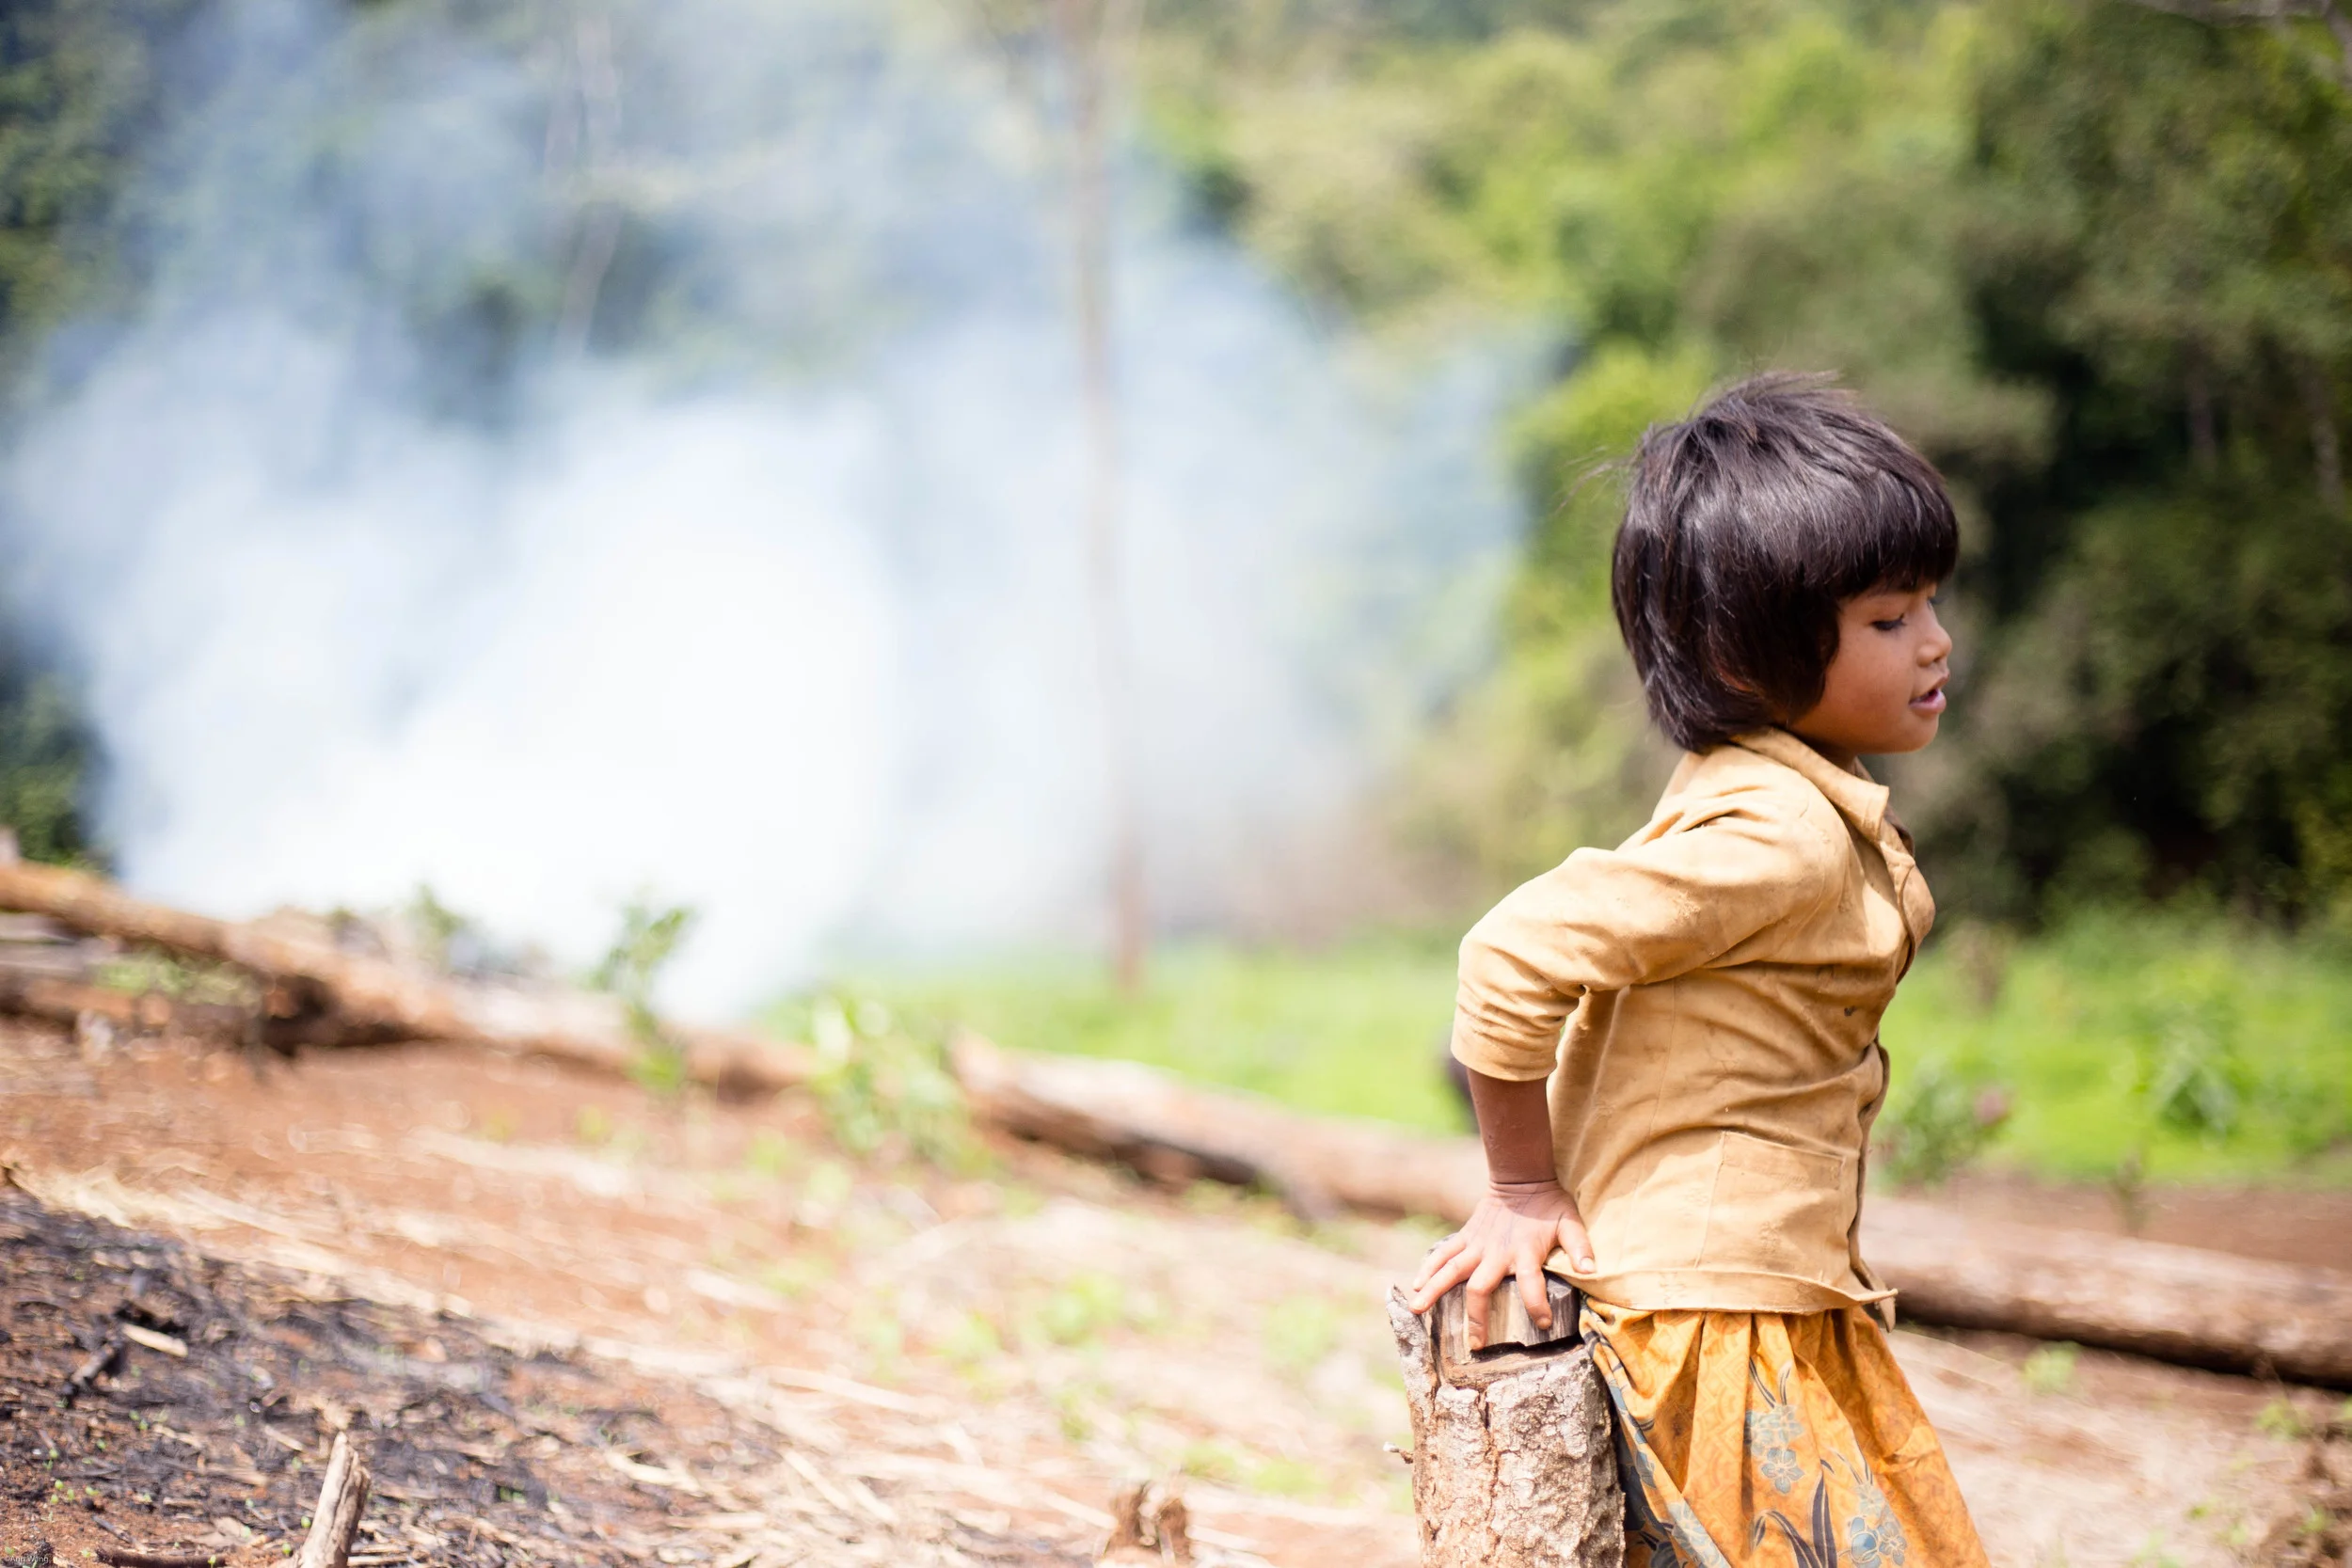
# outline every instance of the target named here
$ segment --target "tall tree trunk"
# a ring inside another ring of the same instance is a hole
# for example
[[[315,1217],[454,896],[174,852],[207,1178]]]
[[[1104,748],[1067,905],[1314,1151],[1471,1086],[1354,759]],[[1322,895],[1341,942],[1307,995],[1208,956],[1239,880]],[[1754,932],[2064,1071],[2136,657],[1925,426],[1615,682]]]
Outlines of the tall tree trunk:
[[[1090,603],[1103,721],[1110,845],[1109,882],[1116,974],[1122,990],[1138,990],[1143,977],[1148,929],[1128,640],[1121,580],[1121,465],[1112,338],[1111,176],[1108,152],[1108,0],[1053,0],[1052,14],[1068,82],[1075,306],[1087,458],[1085,515]]]
[[[2201,350],[2192,345],[2185,371],[2185,387],[2189,441],[2193,463],[2200,475],[2211,476],[2219,468],[2216,414],[2207,362]]]
[[[2333,515],[2342,515],[2346,508],[2342,456],[2333,388],[2326,367],[2314,359],[2306,358],[2300,365],[2302,388],[2310,423],[2317,487],[2323,503]]]
[[[574,177],[583,188],[578,237],[565,282],[556,337],[559,349],[571,356],[585,351],[603,283],[618,244],[624,213],[609,193],[599,193],[596,187],[614,157],[620,119],[619,77],[609,20],[599,15],[579,19],[573,32],[580,100],[579,166]],[[551,150],[558,139],[550,135]]]

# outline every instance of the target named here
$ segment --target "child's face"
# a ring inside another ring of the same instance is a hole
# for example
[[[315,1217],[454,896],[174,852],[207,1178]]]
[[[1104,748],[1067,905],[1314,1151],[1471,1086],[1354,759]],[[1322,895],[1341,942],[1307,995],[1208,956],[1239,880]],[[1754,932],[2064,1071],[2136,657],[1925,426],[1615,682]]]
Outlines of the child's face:
[[[1913,590],[1881,589],[1841,603],[1838,643],[1818,704],[1789,725],[1793,732],[1842,765],[1862,754],[1890,754],[1917,751],[1935,737],[1944,709],[1951,641],[1940,625],[1932,598],[1935,584]]]

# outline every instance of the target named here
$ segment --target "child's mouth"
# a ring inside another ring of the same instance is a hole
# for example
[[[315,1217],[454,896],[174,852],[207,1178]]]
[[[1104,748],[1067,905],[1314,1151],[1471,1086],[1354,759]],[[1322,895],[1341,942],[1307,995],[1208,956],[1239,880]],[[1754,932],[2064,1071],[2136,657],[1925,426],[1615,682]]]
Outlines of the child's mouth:
[[[1909,705],[1915,712],[1930,716],[1941,714],[1947,705],[1943,683],[1939,683],[1922,694],[1912,699]]]

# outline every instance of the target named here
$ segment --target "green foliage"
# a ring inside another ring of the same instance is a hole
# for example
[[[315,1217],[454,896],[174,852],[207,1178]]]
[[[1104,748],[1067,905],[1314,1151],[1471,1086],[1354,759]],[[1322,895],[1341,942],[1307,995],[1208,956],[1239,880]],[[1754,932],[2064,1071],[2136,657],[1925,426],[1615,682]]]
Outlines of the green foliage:
[[[234,965],[184,958],[160,949],[137,948],[97,965],[93,977],[100,987],[135,995],[152,993],[195,1004],[245,1007],[256,1006],[262,998],[259,985],[249,973]]]
[[[94,247],[97,222],[121,197],[129,162],[157,106],[160,56],[198,8],[195,0],[17,0],[0,11],[0,378],[13,386],[40,334],[98,296],[113,279],[112,258]]]
[[[1932,1058],[1913,1069],[1904,1093],[1874,1127],[1878,1170],[1900,1185],[1935,1185],[1969,1164],[1992,1142],[2007,1114],[2007,1098],[1997,1089],[1973,1082]]]
[[[39,673],[12,678],[0,677],[0,822],[14,828],[20,852],[30,860],[76,863],[91,858],[91,847],[83,828],[80,808],[89,747],[87,738],[61,681],[52,673]]]
[[[924,975],[861,976],[858,990],[886,1000],[894,1015],[955,1021],[1012,1048],[1140,1061],[1321,1112],[1380,1117],[1439,1132],[1466,1126],[1439,1070],[1453,1006],[1453,943],[1368,937],[1311,954],[1183,943],[1156,953],[1142,994],[1124,996],[1095,961],[1038,959]]]
[[[2352,1180],[2352,1041],[2341,1025],[2352,1013],[2352,956],[2328,939],[2293,938],[2191,907],[2155,912],[2086,911],[2009,951],[1996,993],[1988,1001],[1978,958],[1966,942],[1933,941],[1905,982],[1883,1026],[1894,1070],[1884,1126],[1952,1117],[1959,1108],[1949,1085],[1998,1085],[2008,1116],[1982,1142],[1979,1158],[2042,1176],[2109,1183],[2129,1211],[2145,1182],[2290,1178],[2333,1183]]]
[[[1516,446],[1540,508],[1497,672],[1439,723],[1411,784],[1409,821],[1499,885],[1632,826],[1659,772],[1606,611],[1604,564],[1615,492],[1593,467],[1722,380],[1761,365],[1836,371],[1946,467],[1963,513],[1963,564],[1950,608],[1964,645],[1947,738],[1899,778],[1946,907],[2007,919],[2195,885],[2271,912],[2352,922],[2352,552],[2344,518],[2342,393],[2352,381],[2352,109],[2338,47],[2318,22],[2228,28],[2116,0],[1943,0],[1935,5],[1598,1],[1449,37],[1296,7],[1289,32],[1212,35],[1175,17],[1153,60],[1158,119],[1231,226],[1309,293],[1382,329],[1415,334],[1467,315],[1534,317],[1576,347],[1515,425]]]
[[[871,998],[848,999],[828,993],[785,1007],[777,1021],[785,1031],[810,1039],[818,1063],[811,1083],[835,1140],[851,1152],[870,1155],[894,1142],[924,1160],[951,1166],[966,1165],[975,1158],[960,1090],[946,1062],[943,1030],[908,1026],[891,1006]]]
[[[1976,1163],[2111,1187],[2128,1211],[2146,1183],[2273,1180],[2352,1183],[2352,953],[2325,939],[2289,936],[2186,906],[2155,913],[2081,912],[2047,933],[2026,937],[1956,925],[1934,937],[1906,980],[1883,1027],[1893,1069],[1872,1170],[1901,1180],[1931,1180]],[[1245,1088],[1314,1113],[1367,1116],[1431,1132],[1458,1132],[1468,1124],[1439,1069],[1454,986],[1450,944],[1366,940],[1311,952],[1180,945],[1159,958],[1144,995],[1122,999],[1093,965],[1032,963],[860,984],[902,1012],[962,1021],[1011,1047],[1147,1061],[1198,1082]]]
[[[2072,1342],[2059,1341],[2040,1346],[2028,1354],[2020,1368],[2020,1379],[2029,1391],[2042,1395],[2054,1395],[2071,1392],[2074,1386],[2079,1347]]]
[[[652,1001],[660,974],[691,929],[695,912],[686,906],[660,907],[641,896],[624,906],[621,932],[588,979],[593,988],[612,993],[623,1002],[629,1029],[641,1051],[634,1071],[641,1082],[657,1092],[675,1093],[688,1082],[683,1050],[665,1033]]]

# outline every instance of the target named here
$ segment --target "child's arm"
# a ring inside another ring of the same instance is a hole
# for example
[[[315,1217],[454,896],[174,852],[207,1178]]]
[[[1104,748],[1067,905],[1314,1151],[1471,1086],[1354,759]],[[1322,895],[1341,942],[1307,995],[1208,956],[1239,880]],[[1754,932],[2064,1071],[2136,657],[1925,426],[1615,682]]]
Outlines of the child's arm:
[[[1471,1345],[1484,1346],[1488,1297],[1506,1274],[1514,1274],[1533,1322],[1549,1328],[1551,1318],[1541,1268],[1555,1246],[1565,1249],[1581,1274],[1594,1269],[1589,1240],[1575,1203],[1558,1182],[1545,1080],[1502,1080],[1470,1069],[1468,1079],[1488,1167],[1489,1188],[1466,1225],[1432,1250],[1414,1280],[1413,1311],[1422,1312],[1454,1284],[1468,1279],[1467,1305]]]
[[[1809,823],[1784,800],[1753,791],[1710,802],[1706,816],[1617,851],[1580,849],[1559,867],[1519,887],[1479,922],[1464,942],[1453,1052],[1467,1069],[1488,1165],[1489,1188],[1466,1226],[1433,1251],[1415,1281],[1414,1309],[1423,1310],[1454,1284],[1468,1279],[1472,1339],[1484,1343],[1486,1297],[1506,1274],[1515,1275],[1533,1321],[1549,1324],[1541,1266],[1556,1244],[1566,1251],[1580,1275],[1594,1272],[1593,1245],[1574,1201],[1559,1183],[1545,1080],[1556,1068],[1563,1025],[1586,994],[1663,981],[1716,959],[1756,933],[1836,899],[1846,842],[1842,824]]]

